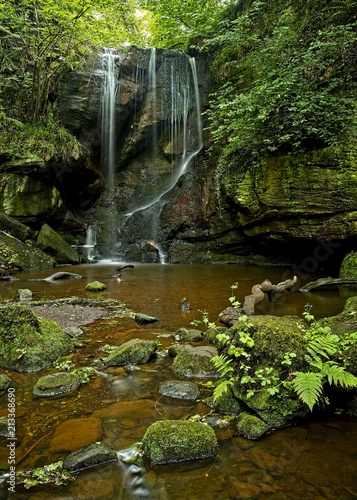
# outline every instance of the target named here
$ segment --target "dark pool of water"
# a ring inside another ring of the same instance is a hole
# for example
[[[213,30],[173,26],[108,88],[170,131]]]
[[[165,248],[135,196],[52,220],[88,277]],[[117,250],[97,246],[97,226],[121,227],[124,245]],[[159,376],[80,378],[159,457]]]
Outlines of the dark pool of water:
[[[143,463],[129,465],[120,461],[80,473],[76,482],[65,487],[39,487],[26,491],[18,487],[16,499],[137,499],[164,500],[265,499],[357,499],[357,428],[355,419],[331,419],[323,421],[313,421],[300,426],[279,431],[255,443],[225,432],[218,435],[220,447],[217,458],[209,464],[189,464],[166,468],[151,468]],[[151,325],[139,326],[132,320],[99,320],[88,326],[72,360],[78,365],[90,365],[102,355],[100,349],[105,343],[114,344],[136,337],[161,340],[163,350],[173,341],[167,334],[182,326],[189,327],[192,320],[201,318],[200,310],[207,310],[211,320],[216,320],[220,311],[229,305],[232,283],[239,282],[236,297],[242,302],[253,285],[269,278],[274,284],[287,278],[286,268],[226,265],[136,265],[134,269],[123,269],[120,283],[112,277],[119,263],[99,263],[94,265],[73,266],[59,269],[81,274],[83,279],[54,282],[31,282],[27,279],[48,276],[52,272],[44,271],[18,274],[19,281],[0,284],[0,298],[15,298],[18,288],[30,288],[38,300],[71,296],[94,296],[84,291],[86,283],[95,280],[104,282],[108,289],[99,296],[117,298],[132,306],[134,310],[157,316],[159,321]],[[121,367],[101,369],[98,378],[71,394],[59,398],[41,399],[32,395],[32,388],[38,378],[52,370],[34,374],[11,373],[16,391],[19,441],[16,450],[19,470],[41,466],[59,460],[85,443],[87,438],[104,441],[126,456],[126,449],[140,442],[149,424],[161,419],[182,419],[200,413],[208,413],[211,409],[199,402],[191,405],[163,400],[156,390],[160,382],[173,377],[170,358],[159,356],[136,371],[128,372]],[[334,290],[319,290],[309,293],[294,291],[277,297],[276,303],[265,302],[257,306],[256,313],[277,315],[292,314],[301,315],[307,302],[313,305],[312,311],[317,318],[340,313],[347,297],[357,293],[342,287]],[[1,440],[0,463],[6,462],[8,457],[7,441]],[[184,296],[192,304],[189,312],[179,311],[179,303]],[[7,498],[6,481],[0,485],[0,498]],[[211,391],[201,384],[202,399]],[[1,407],[5,409],[8,397],[1,395]]]

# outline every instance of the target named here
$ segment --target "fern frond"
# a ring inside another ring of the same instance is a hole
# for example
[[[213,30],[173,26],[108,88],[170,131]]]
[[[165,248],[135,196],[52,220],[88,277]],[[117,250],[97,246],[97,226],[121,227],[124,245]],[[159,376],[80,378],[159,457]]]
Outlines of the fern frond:
[[[234,369],[230,364],[233,360],[234,359],[230,359],[226,356],[221,354],[222,355],[212,357],[211,360],[215,367],[222,377],[231,372],[235,370]]]
[[[323,387],[323,377],[320,373],[306,372],[294,372],[293,374],[295,377],[292,382],[293,388],[297,394],[299,398],[303,402],[309,407],[310,411],[312,411],[314,406],[322,395]]]
[[[334,384],[335,385],[339,385],[346,388],[357,387],[357,377],[352,374],[344,369],[344,367],[334,364],[330,364],[325,368],[324,372],[330,385]]]
[[[338,347],[337,342],[335,336],[319,336],[310,341],[307,350],[310,356],[315,360],[317,360],[319,356],[328,359],[338,351]]]
[[[227,392],[228,388],[228,387],[232,385],[232,382],[229,380],[223,380],[218,384],[214,390],[213,395],[213,403],[217,403],[216,402],[221,396]]]

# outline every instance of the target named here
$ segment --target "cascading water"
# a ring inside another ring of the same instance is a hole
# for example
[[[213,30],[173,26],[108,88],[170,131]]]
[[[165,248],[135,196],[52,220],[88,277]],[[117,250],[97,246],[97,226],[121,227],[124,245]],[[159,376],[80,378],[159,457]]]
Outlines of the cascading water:
[[[97,242],[96,241],[96,231],[94,227],[90,225],[87,226],[86,235],[86,239],[84,247],[86,251],[86,256],[89,262],[93,262],[95,258],[95,247]]]
[[[191,161],[202,148],[202,129],[198,81],[195,60],[181,51],[159,51],[152,49],[146,53],[146,68],[143,62],[144,52],[139,53],[141,60],[136,69],[130,73],[130,85],[119,80],[127,70],[125,64],[130,57],[126,52],[122,58],[107,49],[102,56],[103,69],[102,94],[102,168],[108,184],[108,196],[106,212],[98,221],[101,226],[101,234],[97,240],[107,240],[101,251],[104,258],[113,257],[122,260],[143,261],[142,250],[144,246],[157,253],[158,260],[165,262],[165,241],[160,229],[160,215],[169,195],[181,176],[187,172]]]

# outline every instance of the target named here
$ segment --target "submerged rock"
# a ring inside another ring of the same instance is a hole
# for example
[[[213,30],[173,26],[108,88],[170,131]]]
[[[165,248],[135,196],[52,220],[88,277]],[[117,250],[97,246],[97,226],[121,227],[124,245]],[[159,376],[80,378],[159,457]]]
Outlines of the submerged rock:
[[[73,347],[72,341],[68,336],[53,320],[39,320],[30,309],[19,305],[0,307],[0,367],[6,369],[14,370],[22,372],[34,372],[47,367],[53,362],[60,357],[68,354],[72,351]]]
[[[114,449],[102,442],[95,442],[81,448],[68,455],[63,462],[63,468],[71,472],[74,472],[101,464],[117,460],[118,458]]]
[[[218,451],[218,445],[214,430],[205,424],[189,421],[163,420],[165,421],[157,421],[148,428],[143,438],[143,449],[144,457],[149,460],[152,464],[165,464],[211,458],[215,457]]]
[[[48,375],[40,378],[37,382],[34,387],[33,392],[36,396],[40,396],[45,397],[58,395],[67,393],[72,391],[78,388],[80,384],[80,379],[78,375],[74,373],[60,372],[62,373],[57,373]]]
[[[159,386],[158,391],[162,395],[174,398],[187,400],[194,401],[199,397],[200,393],[198,386],[196,383],[188,381],[171,380],[162,382]]]
[[[158,343],[155,341],[142,340],[137,338],[135,339],[131,339],[112,351],[103,361],[106,366],[114,366],[131,365],[147,363],[158,347]]]
[[[210,360],[213,356],[217,355],[217,348],[210,346],[200,346],[179,353],[175,358],[172,366],[173,370],[176,375],[191,378],[195,377],[200,378],[219,378],[219,374]]]

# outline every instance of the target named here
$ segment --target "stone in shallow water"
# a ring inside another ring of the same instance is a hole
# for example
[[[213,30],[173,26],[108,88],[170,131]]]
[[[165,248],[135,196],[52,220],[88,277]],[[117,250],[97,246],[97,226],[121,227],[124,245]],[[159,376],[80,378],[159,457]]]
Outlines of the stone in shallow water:
[[[136,313],[134,316],[134,320],[139,324],[147,324],[152,323],[158,321],[158,318],[141,313]]]
[[[70,419],[65,421],[56,428],[55,434],[50,444],[50,453],[56,453],[71,452],[76,450],[93,442],[99,441],[102,437],[102,423],[100,419],[92,416],[87,418]]]
[[[201,346],[190,349],[192,350],[179,353],[174,359],[172,367],[175,374],[179,376],[190,378],[196,377],[199,378],[219,378],[220,375],[211,362],[211,358],[217,354],[217,348],[210,346]]]
[[[199,389],[197,384],[193,382],[187,381],[172,380],[163,382],[159,384],[158,392],[163,395],[174,398],[187,400],[194,401],[199,397],[200,393]]]
[[[88,283],[85,288],[86,291],[95,292],[103,291],[107,289],[106,285],[105,284],[98,281],[93,281],[95,282]]]
[[[211,458],[215,457],[218,451],[218,445],[214,430],[202,423],[189,421],[173,420],[166,420],[162,421],[157,421],[148,428],[143,439],[143,446],[144,457],[154,464],[159,465]]]
[[[10,376],[9,378],[6,374],[0,374],[0,391],[6,390],[9,386],[11,382]]]
[[[103,361],[106,366],[116,366],[131,365],[147,363],[157,349],[158,345],[157,341],[152,341],[137,339],[131,339],[112,351],[110,353]]]
[[[80,384],[80,380],[77,374],[73,373],[62,372],[48,375],[40,378],[37,382],[34,387],[33,392],[36,396],[53,396],[67,393],[72,391],[78,388]]]
[[[241,413],[238,418],[237,429],[238,433],[244,437],[248,439],[258,439],[264,435],[270,429],[268,425],[256,416],[245,413]]]
[[[63,463],[63,468],[71,472],[73,472],[92,467],[101,464],[117,460],[118,458],[114,449],[102,442],[95,442],[85,446],[75,451],[66,457]]]

